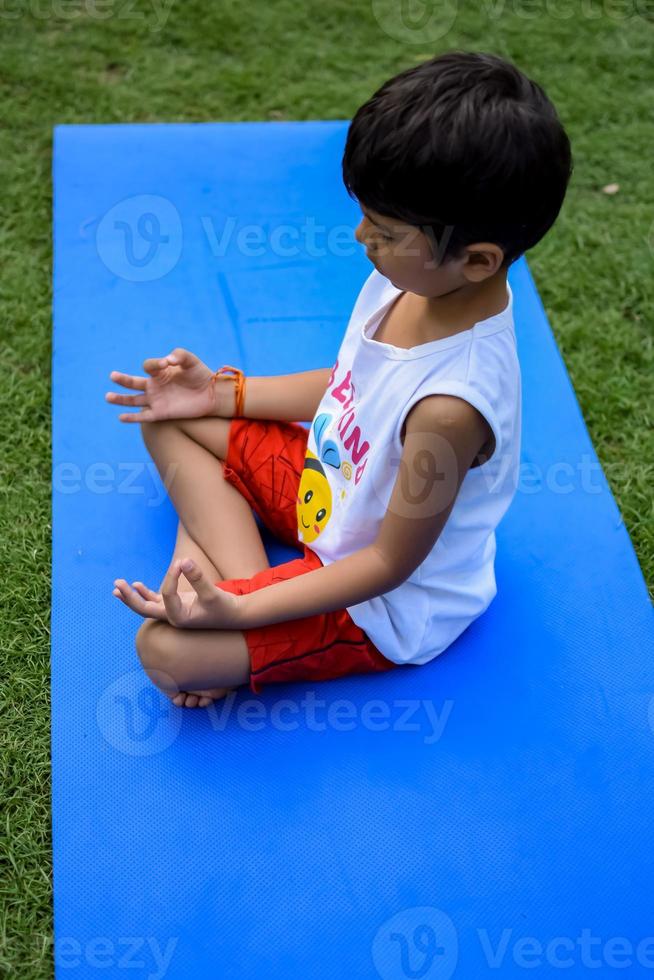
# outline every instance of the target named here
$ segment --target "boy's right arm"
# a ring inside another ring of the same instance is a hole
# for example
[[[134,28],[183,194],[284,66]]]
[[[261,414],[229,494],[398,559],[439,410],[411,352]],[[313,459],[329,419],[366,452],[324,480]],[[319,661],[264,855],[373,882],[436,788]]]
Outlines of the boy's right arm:
[[[243,405],[243,417],[255,419],[264,419],[288,421],[311,421],[325,392],[332,369],[328,367],[304,372],[275,376],[245,376],[245,395]],[[235,410],[235,384],[228,377],[226,381],[219,379],[216,384],[216,410],[214,415],[232,418]]]

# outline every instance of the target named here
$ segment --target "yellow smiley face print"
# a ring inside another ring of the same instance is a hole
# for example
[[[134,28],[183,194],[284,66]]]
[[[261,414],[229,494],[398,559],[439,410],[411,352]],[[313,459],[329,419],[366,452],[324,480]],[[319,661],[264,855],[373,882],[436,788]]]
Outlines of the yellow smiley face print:
[[[307,449],[304,465],[298,490],[296,509],[298,524],[298,539],[303,542],[309,544],[321,534],[328,522],[332,511],[332,496],[330,486],[321,463],[314,453]]]

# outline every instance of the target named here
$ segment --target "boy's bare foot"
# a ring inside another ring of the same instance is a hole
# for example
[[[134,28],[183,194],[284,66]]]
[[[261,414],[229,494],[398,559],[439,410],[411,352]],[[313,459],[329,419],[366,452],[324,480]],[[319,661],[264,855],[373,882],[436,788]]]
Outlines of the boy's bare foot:
[[[176,694],[169,694],[167,695],[176,706],[193,708],[196,707],[206,707],[215,700],[221,699],[227,695],[233,689],[229,688],[216,688],[197,691],[183,692],[181,691]]]

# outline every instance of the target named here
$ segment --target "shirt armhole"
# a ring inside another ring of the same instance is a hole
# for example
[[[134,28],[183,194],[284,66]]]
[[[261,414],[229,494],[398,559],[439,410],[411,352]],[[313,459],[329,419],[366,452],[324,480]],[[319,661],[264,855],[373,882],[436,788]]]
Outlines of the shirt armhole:
[[[503,442],[500,427],[495,413],[487,399],[479,392],[471,386],[459,381],[445,381],[432,383],[428,389],[421,389],[411,403],[406,408],[400,420],[397,431],[398,439],[407,416],[416,403],[429,395],[444,394],[459,397],[466,401],[479,411],[491,428],[495,439],[495,448],[491,457],[474,470],[480,470],[501,455]]]

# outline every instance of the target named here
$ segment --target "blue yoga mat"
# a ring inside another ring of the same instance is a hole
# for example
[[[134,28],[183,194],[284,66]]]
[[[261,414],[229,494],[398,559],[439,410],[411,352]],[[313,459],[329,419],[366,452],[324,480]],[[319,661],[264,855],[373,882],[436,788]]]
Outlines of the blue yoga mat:
[[[119,410],[103,401],[111,369],[141,374],[144,359],[184,345],[213,366],[235,364],[250,374],[279,374],[332,365],[355,298],[371,268],[351,235],[360,213],[341,185],[339,166],[348,122],[57,126],[54,135],[54,231],[52,728],[55,958],[57,977],[279,978],[383,980],[543,976],[612,976],[629,962],[628,976],[651,976],[654,963],[653,879],[654,687],[652,608],[630,540],[595,453],[525,259],[510,268],[523,379],[523,472],[517,496],[497,532],[497,598],[445,654],[418,670],[269,688],[256,698],[246,689],[208,710],[177,709],[154,688],[140,667],[133,641],[140,619],[111,595],[114,577],[158,585],[173,553],[177,517],[136,427],[118,422]],[[297,556],[261,529],[272,564]]]

